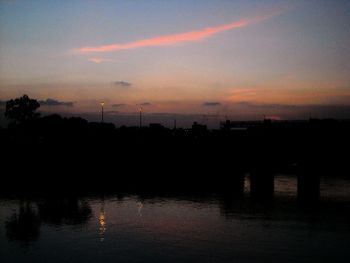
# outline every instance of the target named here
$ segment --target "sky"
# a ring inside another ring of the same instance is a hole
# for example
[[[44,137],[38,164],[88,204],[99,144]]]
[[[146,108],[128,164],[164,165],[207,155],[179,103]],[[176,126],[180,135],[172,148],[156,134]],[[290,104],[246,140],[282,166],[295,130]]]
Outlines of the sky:
[[[100,111],[100,101],[105,102],[105,111],[113,118],[127,118],[141,109],[150,116],[193,115],[208,118],[260,119],[264,116],[279,119],[307,118],[311,115],[318,117],[350,118],[350,1],[336,0],[281,1],[271,0],[168,0],[99,1],[57,0],[0,0],[0,106],[4,107],[5,100],[26,94],[41,101],[41,111],[91,116]]]

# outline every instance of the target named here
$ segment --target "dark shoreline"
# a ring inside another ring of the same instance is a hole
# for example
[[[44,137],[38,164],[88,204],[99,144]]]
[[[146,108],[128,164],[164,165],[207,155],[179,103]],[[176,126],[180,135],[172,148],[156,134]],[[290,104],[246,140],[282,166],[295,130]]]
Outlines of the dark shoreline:
[[[250,124],[246,122],[223,122],[221,130],[208,130],[204,125],[194,124],[192,129],[169,129],[157,124],[146,127],[124,127],[116,129],[113,124],[103,123],[90,123],[80,118],[65,119],[57,115],[51,115],[19,125],[13,125],[6,129],[0,129],[1,157],[2,162],[1,189],[6,192],[42,192],[97,191],[102,188],[106,191],[115,189],[136,190],[146,187],[158,191],[214,189],[221,189],[231,185],[240,184],[242,175],[247,173],[255,175],[262,186],[276,173],[289,173],[305,177],[340,176],[350,176],[350,169],[347,152],[350,147],[350,121],[330,120],[310,120],[306,122],[270,121],[272,120]]]

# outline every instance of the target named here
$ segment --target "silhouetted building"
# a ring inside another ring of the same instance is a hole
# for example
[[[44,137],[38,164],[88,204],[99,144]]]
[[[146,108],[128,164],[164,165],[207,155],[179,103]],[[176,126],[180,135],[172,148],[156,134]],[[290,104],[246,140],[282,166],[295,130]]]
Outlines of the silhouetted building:
[[[220,129],[225,130],[230,130],[231,128],[231,121],[229,120],[227,120],[223,122],[220,122]]]
[[[208,131],[207,130],[207,125],[199,124],[196,122],[195,121],[192,125],[192,131],[195,133],[199,133]]]
[[[154,129],[163,129],[166,128],[162,125],[158,123],[150,123],[149,126],[149,128]]]
[[[245,131],[253,123],[243,122],[236,122],[228,120],[227,120],[223,122],[220,122],[220,129],[223,130],[227,130],[225,131],[232,130],[240,130]]]

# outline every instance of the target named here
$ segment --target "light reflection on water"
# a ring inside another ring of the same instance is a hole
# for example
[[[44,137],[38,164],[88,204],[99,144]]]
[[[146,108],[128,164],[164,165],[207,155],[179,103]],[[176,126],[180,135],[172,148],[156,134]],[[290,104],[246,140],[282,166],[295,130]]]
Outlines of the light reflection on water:
[[[269,202],[256,200],[252,201],[249,197],[249,181],[245,182],[245,196],[240,198],[212,194],[207,196],[160,196],[152,198],[143,198],[133,195],[120,198],[113,196],[76,198],[57,200],[0,200],[0,262],[189,262],[293,262],[297,260],[303,262],[336,262],[349,257],[350,229],[349,223],[350,185],[348,180],[334,179],[324,179],[321,183],[321,205],[319,209],[310,211],[300,210],[296,204],[297,178],[280,175],[275,178],[275,199]]]
[[[102,242],[104,241],[104,237],[106,230],[106,219],[104,207],[104,199],[101,203],[101,206],[99,214],[99,231],[100,241]]]

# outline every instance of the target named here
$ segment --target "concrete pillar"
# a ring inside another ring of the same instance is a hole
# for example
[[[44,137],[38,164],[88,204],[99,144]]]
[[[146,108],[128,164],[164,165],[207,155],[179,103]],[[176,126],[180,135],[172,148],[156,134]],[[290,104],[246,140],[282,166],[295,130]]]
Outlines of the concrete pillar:
[[[298,172],[298,191],[297,189],[298,197],[298,203],[301,205],[314,205],[318,203],[320,199],[320,177],[318,173],[309,168],[305,168]]]
[[[232,175],[227,183],[221,186],[219,195],[220,197],[220,206],[222,214],[226,216],[229,216],[235,213],[239,212],[239,211],[241,207],[241,203],[244,196],[244,187],[245,173],[241,172]]]
[[[273,199],[274,195],[274,176],[273,172],[268,169],[261,168],[263,169],[256,169],[250,173],[250,196],[254,199]]]

